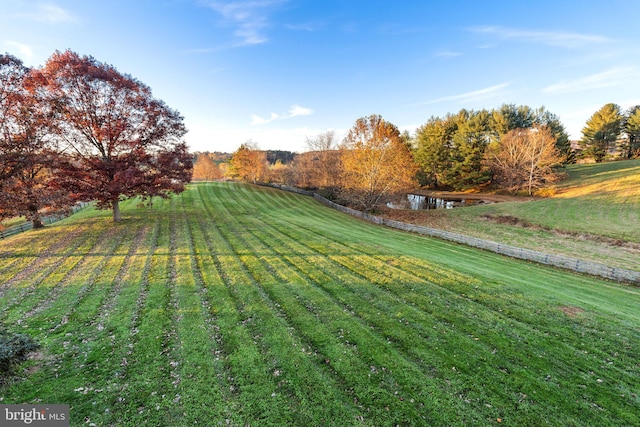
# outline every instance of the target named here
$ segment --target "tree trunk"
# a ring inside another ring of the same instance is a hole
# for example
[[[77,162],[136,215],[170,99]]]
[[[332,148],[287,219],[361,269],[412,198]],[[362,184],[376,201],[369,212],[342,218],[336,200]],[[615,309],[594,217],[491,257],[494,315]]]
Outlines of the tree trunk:
[[[32,227],[33,229],[37,229],[44,228],[44,226],[37,208],[35,205],[31,205],[33,206],[29,206],[29,213],[27,217],[31,222],[32,223]]]
[[[119,205],[119,200],[117,199],[115,200],[114,200],[112,204],[113,208],[113,220],[114,222],[118,222],[122,220]]]

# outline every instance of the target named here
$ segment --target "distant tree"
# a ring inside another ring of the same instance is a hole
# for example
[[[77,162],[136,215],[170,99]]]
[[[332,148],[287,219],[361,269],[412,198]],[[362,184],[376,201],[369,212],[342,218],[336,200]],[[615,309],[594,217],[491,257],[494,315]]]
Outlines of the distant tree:
[[[338,185],[339,169],[339,156],[337,150],[337,142],[334,130],[330,130],[320,133],[313,138],[306,137],[306,145],[309,154],[303,157],[308,160],[305,164],[307,168],[304,172],[308,176],[309,186],[320,188],[334,187]]]
[[[455,115],[448,114],[444,118],[432,117],[422,126],[417,131],[413,149],[416,160],[420,167],[419,177],[423,185],[461,190],[466,190],[479,187],[489,182],[491,178],[491,172],[484,161],[484,152],[489,144],[499,145],[501,139],[510,131],[516,129],[527,129],[535,127],[548,127],[554,136],[558,150],[563,154],[564,163],[575,161],[575,155],[571,147],[568,135],[558,117],[542,108],[532,109],[527,106],[516,106],[512,104],[504,104],[498,109],[490,111],[485,110],[475,111],[461,110]]]
[[[193,167],[192,181],[206,181],[217,180],[222,178],[222,174],[217,164],[213,161],[208,153],[199,153],[197,157],[196,161]]]
[[[490,118],[490,127],[498,138],[513,129],[524,129],[532,127],[536,120],[536,113],[528,106],[517,106],[514,104],[503,104],[498,110],[492,110]]]
[[[267,175],[268,170],[267,165],[268,164],[265,152],[260,150],[255,142],[248,141],[244,143],[234,152],[230,161],[228,173],[230,177],[249,182],[256,183],[263,180]]]
[[[266,159],[269,164],[272,165],[278,162],[278,161],[283,164],[287,164],[293,161],[295,157],[295,153],[290,151],[280,150],[266,150],[265,153]]]
[[[634,106],[629,110],[625,116],[624,125],[623,124],[624,131],[627,137],[624,156],[628,159],[640,157],[640,106]]]
[[[450,165],[443,175],[444,184],[456,190],[465,190],[483,185],[489,181],[491,176],[490,171],[483,165],[484,152],[491,138],[489,123],[489,112],[485,110],[468,112],[463,109],[456,118],[458,122],[457,129],[451,140]]]
[[[584,149],[583,153],[594,158],[597,163],[602,162],[607,154],[611,152],[615,147],[622,130],[623,116],[621,112],[621,108],[616,104],[610,103],[605,105],[597,111],[587,120],[586,125],[582,130],[583,136],[580,143]]]
[[[336,149],[337,143],[335,133],[336,132],[332,130],[328,130],[320,133],[314,137],[306,137],[306,143],[307,151],[318,152],[323,152],[330,151]]]
[[[503,136],[499,142],[494,142],[489,145],[485,153],[485,162],[493,172],[493,182],[511,191],[527,190],[528,194],[532,195],[534,189],[543,187],[558,178],[553,168],[562,163],[563,157],[555,145],[556,140],[550,128],[546,126],[536,126],[526,129],[513,129]]]
[[[448,115],[444,118],[432,117],[423,125],[417,130],[415,140],[414,157],[421,170],[421,180],[423,185],[428,185],[437,188],[441,185],[444,180],[444,175],[451,165],[451,158],[452,138],[457,129],[457,123],[453,116]]]
[[[523,105],[519,106],[512,104],[504,104],[498,109],[491,112],[490,126],[494,135],[493,139],[499,139],[509,131],[516,129],[527,129],[536,126],[545,126],[549,128],[553,134],[556,140],[556,145],[558,149],[564,157],[564,163],[575,163],[575,154],[572,150],[568,134],[557,116],[548,111],[543,107],[532,109],[528,106]]]
[[[288,180],[288,175],[291,167],[291,163],[283,163],[278,159],[275,163],[271,164],[268,163],[267,174],[269,182],[282,184],[286,184]]]
[[[571,145],[569,136],[564,126],[560,120],[556,115],[546,111],[544,107],[541,107],[535,111],[536,117],[535,115],[534,125],[541,127],[548,127],[556,141],[555,145],[562,157],[562,163],[567,164],[575,163],[576,159],[576,155]]]
[[[344,139],[341,149],[341,195],[351,203],[355,204],[368,211],[372,210],[383,196],[395,193],[409,189],[417,185],[415,177],[418,169],[407,146],[404,142],[396,126],[386,121],[379,115],[372,115],[357,120]]]
[[[128,75],[122,74],[113,67],[88,56],[81,56],[71,51],[54,53],[38,73],[38,77],[59,114],[57,124],[59,137],[68,147],[67,161],[59,162],[55,181],[58,187],[66,189],[75,200],[96,200],[99,209],[112,209],[114,221],[121,221],[119,202],[129,197],[140,196],[150,200],[153,196],[167,197],[172,193],[183,191],[191,177],[192,161],[185,144],[181,139],[186,132],[182,117],[160,100],[153,98],[150,88]]]

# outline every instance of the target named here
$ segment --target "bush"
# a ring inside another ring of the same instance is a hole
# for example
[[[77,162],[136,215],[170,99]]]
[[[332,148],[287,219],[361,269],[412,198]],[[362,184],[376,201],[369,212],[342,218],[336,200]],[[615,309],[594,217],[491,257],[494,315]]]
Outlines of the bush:
[[[30,352],[34,351],[40,347],[39,343],[27,335],[15,333],[11,333],[1,326],[0,327],[0,374],[5,374],[11,372],[12,367],[26,360]]]

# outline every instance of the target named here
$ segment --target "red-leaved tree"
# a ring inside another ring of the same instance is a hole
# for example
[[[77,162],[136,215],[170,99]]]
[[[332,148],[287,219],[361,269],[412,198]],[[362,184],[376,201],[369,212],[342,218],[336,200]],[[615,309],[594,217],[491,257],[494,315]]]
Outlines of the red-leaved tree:
[[[18,129],[18,125],[16,122],[16,114],[20,107],[23,88],[23,81],[29,70],[23,64],[19,59],[9,55],[0,55],[0,189],[9,177],[11,177],[21,168],[22,158],[20,154],[20,142],[16,136]]]
[[[130,76],[119,72],[112,66],[98,61],[90,56],[81,56],[71,51],[54,53],[35,77],[47,95],[57,112],[57,133],[62,142],[67,145],[66,155],[58,162],[55,182],[58,187],[66,189],[74,200],[95,200],[99,209],[112,209],[114,221],[121,221],[119,202],[127,198],[139,196],[149,199],[154,196],[167,197],[172,193],[181,192],[191,179],[192,159],[182,138],[186,132],[182,117],[160,100],[154,98],[149,87]]]
[[[50,186],[51,168],[56,157],[55,145],[51,137],[53,132],[50,105],[39,97],[39,92],[31,87],[30,69],[23,66],[20,60],[9,55],[0,55],[0,217],[24,216],[33,223],[34,228],[42,227],[41,210],[46,207],[49,213],[67,210],[70,204],[65,192]]]

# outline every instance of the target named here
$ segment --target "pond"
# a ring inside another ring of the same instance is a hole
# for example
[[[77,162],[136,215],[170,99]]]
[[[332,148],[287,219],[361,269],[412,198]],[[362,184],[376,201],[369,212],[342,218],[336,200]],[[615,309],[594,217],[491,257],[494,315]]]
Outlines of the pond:
[[[436,197],[414,194],[408,194],[405,199],[403,199],[397,202],[391,202],[387,203],[387,207],[394,209],[430,210],[435,209],[451,209],[457,207],[474,206],[493,203],[492,201],[485,200],[474,197],[449,196],[445,197]]]

